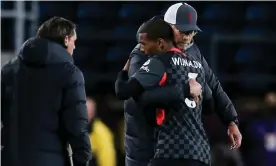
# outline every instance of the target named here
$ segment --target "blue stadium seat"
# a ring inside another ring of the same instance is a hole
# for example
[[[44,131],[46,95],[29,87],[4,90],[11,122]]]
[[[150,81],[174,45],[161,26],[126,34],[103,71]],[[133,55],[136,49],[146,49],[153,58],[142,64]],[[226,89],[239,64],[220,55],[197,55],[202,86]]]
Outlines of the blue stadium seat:
[[[123,4],[121,7],[120,11],[119,9],[119,17],[122,18],[130,18],[134,16],[134,17],[137,16],[142,13],[143,6],[134,4]]]
[[[59,2],[41,2],[39,5],[39,7],[40,17],[48,19],[49,17],[58,16],[63,17],[70,20],[75,14],[75,10],[74,5],[73,3]],[[59,10],[62,8],[62,9],[64,8],[68,10]]]
[[[123,4],[120,9],[118,13],[119,17],[125,19],[142,18],[146,17],[149,18],[150,18],[152,14],[153,14],[155,10],[149,6],[144,6],[140,4]]]
[[[1,9],[4,10],[2,9],[7,10],[12,10],[14,8],[15,4],[15,2],[13,1],[1,1]]]
[[[272,31],[267,27],[262,27],[264,26],[259,27],[255,26],[247,26],[243,28],[241,32],[244,34],[249,35],[268,35],[272,33]]]
[[[85,67],[92,69],[97,70],[101,69],[99,67],[103,64],[105,60],[105,56],[101,55],[96,49],[100,50],[104,48],[100,45],[96,45],[94,44],[88,47],[86,46],[80,46],[78,45],[74,52],[74,57],[73,55],[76,64],[80,67],[83,68],[87,68]]]
[[[235,56],[235,60],[239,63],[241,63],[245,61],[249,58],[255,54],[254,50],[249,47],[244,47],[240,48],[237,52]]]
[[[220,26],[208,25],[204,25],[200,26],[201,29],[204,34],[221,34],[226,33],[229,31],[225,28]]]
[[[201,15],[204,20],[220,20],[231,19],[240,17],[242,10],[239,10],[241,9],[235,7],[235,9],[235,11],[233,11],[234,8],[231,7],[231,4],[230,6],[225,4],[210,4],[212,5],[207,5],[202,14]]]
[[[243,88],[256,90],[256,88],[264,88],[268,86],[266,82],[254,80],[254,77],[263,76],[271,72],[274,66],[276,66],[268,62],[272,62],[268,58],[271,53],[270,50],[265,47],[264,47],[257,45],[243,45],[237,52],[235,57],[237,62],[238,62],[239,66],[237,66],[239,69],[239,74],[242,74],[245,78],[245,79],[239,82],[240,86]],[[246,77],[250,78],[248,81]]]
[[[81,39],[89,39],[91,35],[89,34],[93,34],[91,33],[97,31],[94,29],[97,29],[92,26],[93,25],[88,24],[90,25],[82,24],[78,24],[76,29],[77,31],[78,37]]]
[[[85,61],[85,60],[89,55],[90,52],[91,54],[91,50],[87,47],[82,46],[78,46],[76,50],[75,48],[74,54],[73,58],[74,56],[74,59],[78,60],[76,61],[81,61],[83,64]]]
[[[255,45],[251,44],[253,45],[245,45],[240,48],[237,52],[235,56],[235,60],[239,63],[255,63],[262,59],[266,56],[268,51],[264,48],[260,47],[256,47],[256,45]]]
[[[122,60],[127,59],[128,55],[129,57],[130,50],[126,49],[125,46],[121,45],[115,45],[117,46],[110,47],[107,53],[107,60],[110,61],[118,61]]]
[[[78,18],[100,18],[105,16],[105,14],[109,11],[107,10],[101,5],[96,2],[85,2],[78,5],[78,13],[77,11]]]
[[[39,8],[40,16],[44,16],[44,15],[48,16],[53,15],[53,16],[58,14],[59,12],[59,7],[61,7],[55,4],[43,4],[43,3],[39,5]]]
[[[136,34],[139,27],[138,27],[134,25],[119,25],[115,27],[113,31],[114,33],[115,34],[120,35],[124,35],[131,36],[135,39]]]
[[[263,20],[270,20],[275,19],[276,14],[274,10],[275,10],[276,6],[275,5],[269,6],[271,5],[251,5],[253,6],[249,6],[246,10],[246,15],[245,13],[246,20],[250,21]]]

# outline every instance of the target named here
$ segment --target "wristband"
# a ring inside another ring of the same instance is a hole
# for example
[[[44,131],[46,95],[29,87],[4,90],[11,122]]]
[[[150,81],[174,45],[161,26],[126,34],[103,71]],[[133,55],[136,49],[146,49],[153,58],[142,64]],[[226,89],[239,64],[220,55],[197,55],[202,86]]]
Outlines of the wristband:
[[[239,122],[237,118],[234,118],[236,119],[232,121],[227,125],[229,126],[233,125],[230,123],[233,122],[238,126],[239,126]]]

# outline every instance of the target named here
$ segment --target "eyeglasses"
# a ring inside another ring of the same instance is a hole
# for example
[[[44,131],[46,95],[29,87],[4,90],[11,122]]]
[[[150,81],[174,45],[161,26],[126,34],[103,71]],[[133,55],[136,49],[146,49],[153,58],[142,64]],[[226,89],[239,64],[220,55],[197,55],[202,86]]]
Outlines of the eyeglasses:
[[[179,32],[183,35],[188,36],[193,35],[193,36],[197,34],[197,31],[191,30],[193,31],[187,31],[183,32],[179,31],[173,24],[172,28],[173,26],[173,29],[177,30]]]
[[[186,35],[187,36],[192,35],[196,33],[195,31],[188,31],[184,32],[181,32],[181,33]]]

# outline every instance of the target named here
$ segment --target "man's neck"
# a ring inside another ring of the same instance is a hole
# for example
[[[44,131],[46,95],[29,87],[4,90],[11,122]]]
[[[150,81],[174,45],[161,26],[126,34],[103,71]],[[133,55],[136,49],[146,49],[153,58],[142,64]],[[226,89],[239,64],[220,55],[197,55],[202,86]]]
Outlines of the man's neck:
[[[174,48],[176,47],[172,44],[174,43],[169,43],[165,49],[163,49],[167,51],[166,52],[172,49],[173,48]]]
[[[171,49],[176,48],[173,44],[174,43],[168,43],[163,50],[157,53],[156,53],[153,55],[151,56],[154,56],[158,54],[162,54],[170,51]]]
[[[190,43],[185,45],[183,49],[186,50],[190,48],[193,44],[193,41],[191,42]]]

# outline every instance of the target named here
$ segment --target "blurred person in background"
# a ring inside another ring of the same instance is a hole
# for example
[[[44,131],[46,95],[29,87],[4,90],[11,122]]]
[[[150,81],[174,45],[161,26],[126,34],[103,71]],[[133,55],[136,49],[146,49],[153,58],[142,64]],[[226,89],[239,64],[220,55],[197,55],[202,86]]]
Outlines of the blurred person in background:
[[[90,97],[87,97],[86,106],[87,104],[88,120],[89,125],[88,128],[91,145],[93,145],[92,148],[93,157],[90,166],[115,166],[116,164],[116,155],[114,143],[113,134],[111,130],[97,117],[97,108],[96,103],[94,99]]]
[[[75,24],[70,21],[60,17],[53,17],[42,24],[38,30],[36,37],[28,39],[23,45],[17,57],[16,57],[3,66],[1,73],[1,119],[4,125],[2,133],[2,141],[4,148],[2,152],[2,166],[67,166],[70,162],[67,149],[69,143],[72,149],[74,166],[87,166],[91,158],[91,147],[87,130],[88,120],[86,108],[86,99],[84,83],[84,79],[82,73],[74,64],[72,55],[75,48],[75,42],[77,38]]]
[[[270,92],[266,94],[265,98],[265,102],[267,107],[275,117],[276,111],[276,92]]]
[[[276,105],[276,92],[270,92],[265,95],[263,107],[259,110],[255,118],[251,118],[249,122],[244,127],[244,134],[246,138],[246,148],[243,153],[246,163],[251,166],[274,166],[276,162]]]

